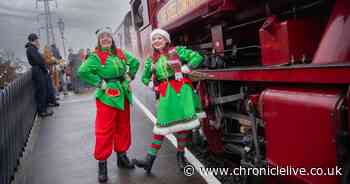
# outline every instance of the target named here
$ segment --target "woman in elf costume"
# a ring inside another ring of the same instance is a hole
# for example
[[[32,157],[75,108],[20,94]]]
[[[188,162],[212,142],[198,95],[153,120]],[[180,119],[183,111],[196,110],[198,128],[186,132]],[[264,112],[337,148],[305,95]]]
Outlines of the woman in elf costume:
[[[111,154],[113,149],[117,154],[117,163],[118,167],[129,168],[134,168],[134,166],[129,160],[126,153],[131,143],[130,120],[130,105],[132,101],[132,95],[129,86],[130,81],[134,78],[139,66],[138,60],[126,51],[116,48],[112,36],[112,30],[109,28],[104,28],[97,31],[98,43],[94,53],[91,53],[87,59],[80,67],[78,73],[80,78],[92,86],[97,87],[96,94],[96,105],[97,109],[95,125],[95,132],[96,140],[94,156],[98,163],[99,169],[98,178],[101,183],[107,181],[107,159]]]
[[[153,56],[146,60],[144,66],[144,71],[142,77],[142,82],[146,85],[148,85],[154,74],[153,80],[158,82],[157,90],[159,91],[159,102],[157,110],[157,122],[153,130],[153,140],[148,150],[148,154],[144,160],[133,159],[136,166],[140,167],[145,169],[147,173],[150,173],[153,163],[160,148],[165,135],[173,133],[177,139],[177,161],[179,167],[182,171],[186,164],[184,156],[184,149],[189,141],[188,135],[192,130],[200,125],[196,112],[196,105],[192,83],[190,79],[185,76],[191,72],[191,69],[197,68],[201,64],[203,57],[198,53],[184,47],[170,47],[171,42],[169,33],[161,29],[154,29],[151,34],[151,41],[154,51]]]

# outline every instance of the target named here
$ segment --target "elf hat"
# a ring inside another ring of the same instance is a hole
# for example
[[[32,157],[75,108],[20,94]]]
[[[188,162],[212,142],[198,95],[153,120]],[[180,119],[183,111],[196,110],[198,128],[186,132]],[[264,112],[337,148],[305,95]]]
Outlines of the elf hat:
[[[171,43],[170,35],[169,34],[166,30],[158,28],[159,29],[156,29],[152,31],[150,37],[152,41],[152,39],[153,37],[158,34],[162,36],[170,43]]]
[[[95,31],[97,32],[95,32],[98,38],[102,33],[107,33],[111,35],[113,35],[112,30],[110,27],[104,27],[99,29]]]

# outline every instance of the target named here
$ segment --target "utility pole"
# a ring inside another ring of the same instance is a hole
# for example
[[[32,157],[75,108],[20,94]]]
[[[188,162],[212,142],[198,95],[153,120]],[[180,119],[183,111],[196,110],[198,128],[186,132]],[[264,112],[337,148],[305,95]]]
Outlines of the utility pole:
[[[53,27],[52,22],[52,15],[50,9],[50,2],[55,1],[56,3],[56,8],[57,6],[57,0],[36,0],[36,7],[38,7],[38,3],[43,3],[44,5],[44,14],[41,14],[45,16],[45,28],[44,26],[46,33],[46,43],[48,46],[55,43],[55,39]]]
[[[68,57],[67,56],[66,53],[65,42],[64,33],[64,29],[65,27],[64,22],[62,18],[59,18],[59,21],[57,22],[59,31],[60,31],[62,42],[63,50],[64,54],[64,58]]]

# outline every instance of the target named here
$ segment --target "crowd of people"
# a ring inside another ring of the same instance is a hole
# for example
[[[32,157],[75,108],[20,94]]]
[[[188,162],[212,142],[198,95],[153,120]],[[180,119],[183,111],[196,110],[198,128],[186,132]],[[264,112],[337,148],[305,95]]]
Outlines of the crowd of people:
[[[34,89],[35,98],[37,105],[37,109],[38,115],[42,117],[51,116],[53,113],[53,111],[49,111],[48,108],[50,106],[58,106],[59,104],[57,101],[53,84],[51,76],[53,71],[49,71],[49,65],[57,61],[53,61],[53,58],[47,58],[50,56],[45,56],[39,52],[40,46],[39,37],[33,33],[28,36],[28,43],[25,45],[27,58],[29,62],[32,67],[32,77]]]
[[[28,36],[28,43],[25,45],[27,58],[32,68],[32,78],[35,91],[35,97],[37,105],[37,111],[39,116],[42,117],[51,116],[54,112],[48,110],[48,107],[58,107],[61,94],[68,95],[69,90],[80,94],[87,86],[83,84],[83,82],[79,80],[76,73],[82,61],[86,59],[88,53],[81,49],[76,55],[71,48],[68,50],[69,54],[66,60],[62,57],[58,49],[55,44],[48,46],[47,45],[42,48],[43,52],[40,52],[40,43],[38,35],[33,33]]]

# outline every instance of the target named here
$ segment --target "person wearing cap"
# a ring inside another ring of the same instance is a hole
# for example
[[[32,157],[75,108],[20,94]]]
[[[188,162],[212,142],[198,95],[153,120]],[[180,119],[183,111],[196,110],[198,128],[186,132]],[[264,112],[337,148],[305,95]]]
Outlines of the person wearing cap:
[[[132,93],[129,84],[134,77],[139,67],[139,61],[132,55],[128,51],[116,48],[112,35],[112,30],[109,28],[102,28],[97,31],[97,46],[94,52],[90,53],[85,62],[79,67],[78,74],[81,79],[90,85],[97,87],[96,94],[96,105],[97,109],[95,125],[95,136],[96,138],[94,156],[98,163],[99,170],[98,175],[99,182],[103,182],[107,181],[107,159],[111,154],[113,150],[117,153],[117,167],[132,169],[134,166],[130,161],[126,153],[131,144],[130,115],[130,105],[132,102]]]
[[[47,88],[48,80],[48,69],[45,63],[45,59],[44,58],[39,52],[40,45],[39,38],[35,33],[31,33],[28,37],[28,42],[25,46],[26,50],[26,55],[29,62],[32,67],[32,78],[35,91],[35,98],[37,106],[37,109],[38,115],[42,117],[50,116],[54,113],[51,111],[52,112],[47,111],[47,106],[48,106],[47,102],[48,96],[48,86]]]
[[[159,103],[157,109],[157,121],[153,129],[153,141],[148,149],[146,157],[142,160],[138,159],[134,159],[133,161],[137,167],[140,167],[145,169],[147,173],[150,173],[153,163],[160,148],[165,135],[171,134],[173,133],[177,139],[177,161],[179,169],[183,170],[186,164],[184,156],[184,149],[189,141],[189,135],[192,129],[197,128],[200,124],[196,112],[196,103],[194,97],[194,91],[191,80],[187,76],[187,74],[191,73],[191,70],[196,68],[201,64],[203,57],[198,53],[184,47],[172,47],[169,33],[162,29],[156,29],[151,32],[150,38],[153,49],[153,55],[146,59],[142,76],[142,82],[147,86],[152,79],[154,84],[158,80],[157,92],[159,93]]]

